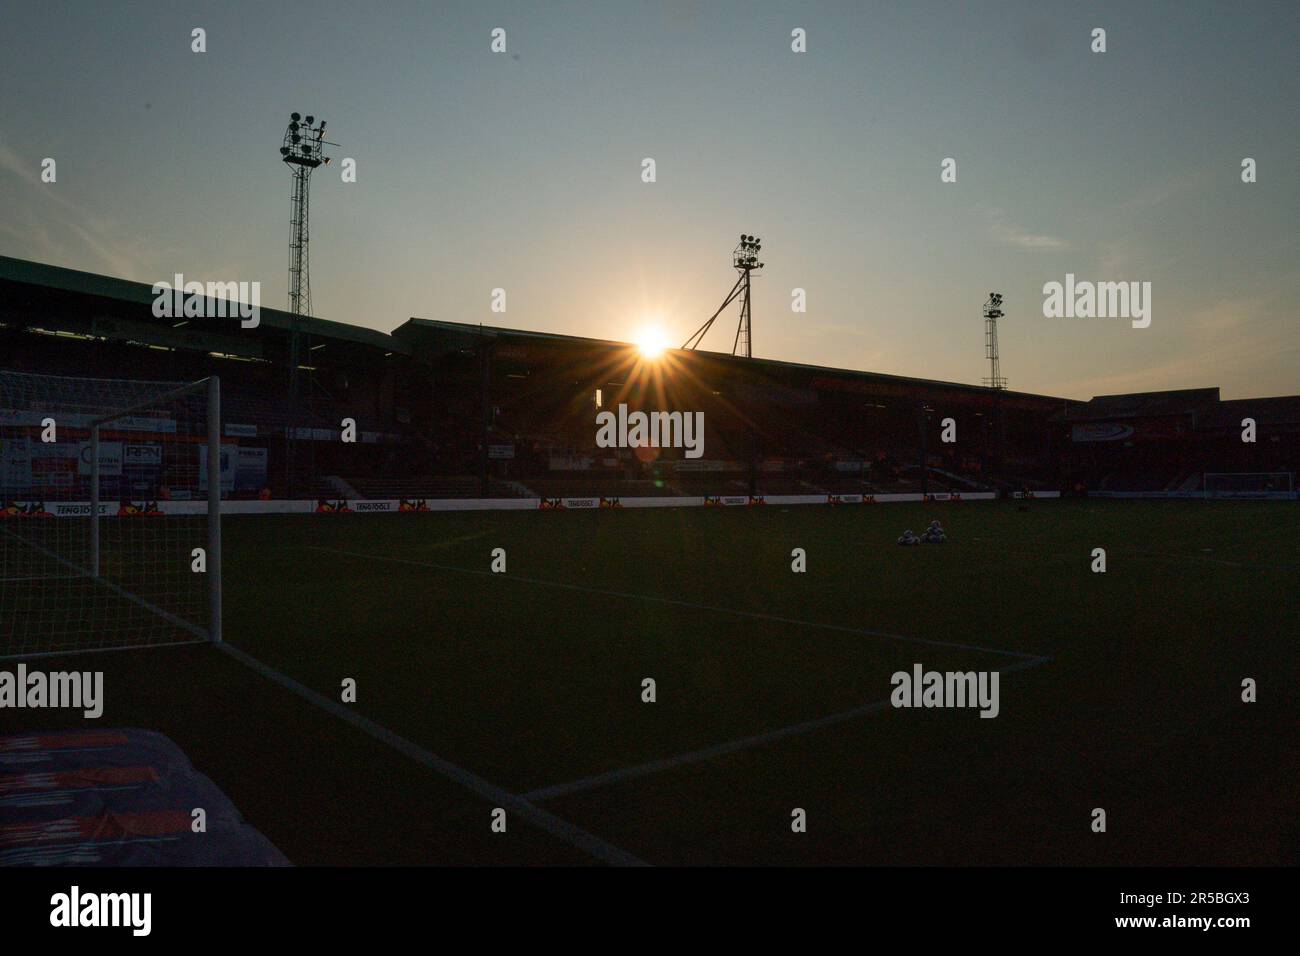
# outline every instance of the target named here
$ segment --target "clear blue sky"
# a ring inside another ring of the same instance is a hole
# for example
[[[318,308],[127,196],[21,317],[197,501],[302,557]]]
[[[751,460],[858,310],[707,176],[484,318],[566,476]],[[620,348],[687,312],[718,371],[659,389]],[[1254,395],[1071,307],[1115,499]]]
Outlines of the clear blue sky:
[[[1013,388],[1071,396],[1220,384],[1226,398],[1300,392],[1300,185],[1300,3],[1139,2],[549,3],[26,3],[6,9],[0,54],[0,253],[148,282],[173,276],[262,282],[263,305],[285,307],[290,180],[277,151],[291,109],[326,117],[337,156],[357,159],[358,183],[343,184],[334,165],[313,178],[311,266],[316,315],[388,331],[412,315],[628,340],[656,321],[679,343],[715,309],[733,282],[729,253],[740,231],[761,235],[767,264],[754,297],[756,355],[976,383],[985,373],[980,305],[990,288],[1006,294],[1002,367]],[[1041,286],[1071,272],[1081,279],[1152,282],[1153,324],[1043,318]],[[730,349],[733,312],[705,346]],[[508,313],[489,312],[491,288],[507,289]],[[508,54],[489,52],[492,28],[507,30]],[[58,183],[40,183],[40,161],[57,159]],[[1259,182],[1241,183],[1240,161],[1256,158]],[[939,182],[944,157],[957,159],[958,183]],[[1092,28],[1106,28],[1108,53],[1090,52]],[[807,290],[808,313],[790,312],[792,288]],[[807,30],[808,53],[790,52],[790,31]],[[208,53],[190,52],[192,28],[206,29]],[[656,159],[658,182],[641,182],[642,158]]]

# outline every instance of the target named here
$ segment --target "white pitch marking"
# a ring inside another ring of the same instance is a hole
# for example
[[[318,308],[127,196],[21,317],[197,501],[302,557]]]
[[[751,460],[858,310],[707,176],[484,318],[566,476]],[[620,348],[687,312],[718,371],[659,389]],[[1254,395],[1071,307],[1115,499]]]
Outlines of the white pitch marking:
[[[226,642],[214,646],[269,679],[416,761],[502,807],[506,807],[550,834],[582,850],[602,862],[622,866],[643,866],[648,865],[635,856],[497,786],[461,767],[437,756],[375,722],[322,695]],[[185,627],[193,627],[102,579],[96,579],[128,598]],[[46,552],[75,570],[81,569],[51,552]]]
[[[911,643],[954,649],[966,650],[1036,661],[1051,660],[1043,655],[984,646],[925,639],[865,628],[802,620],[740,609],[708,605],[677,599],[590,587],[527,577],[514,574],[502,575],[476,569],[471,569],[391,556],[316,546],[301,546],[305,549],[350,556],[372,561],[382,561],[511,581],[626,599],[643,601],[790,625],[877,637]]]
[[[763,733],[692,751],[568,782],[535,789],[522,795],[527,800],[542,801],[610,785],[683,765],[702,761],[821,729],[889,708],[892,702],[887,698],[845,711]],[[1002,668],[1001,674],[1025,669],[1051,661],[1049,657],[1037,657]]]
[[[333,700],[320,694],[224,641],[214,646],[269,679],[435,772],[461,785],[496,805],[507,809],[561,840],[606,863],[622,866],[646,866],[645,862],[623,850],[533,804],[525,798],[508,792],[471,772],[438,756]]]

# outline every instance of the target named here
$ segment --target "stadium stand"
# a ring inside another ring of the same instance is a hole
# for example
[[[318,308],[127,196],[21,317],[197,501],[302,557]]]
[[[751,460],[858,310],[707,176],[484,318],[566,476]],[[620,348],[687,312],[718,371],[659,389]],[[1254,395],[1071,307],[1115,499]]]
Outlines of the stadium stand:
[[[1072,403],[1052,420],[1061,430],[1059,467],[1066,487],[1086,491],[1187,494],[1201,489],[1205,473],[1295,473],[1300,462],[1300,397],[1287,397],[1221,401],[1217,387],[1096,397],[1088,402]],[[1248,419],[1255,421],[1257,433],[1253,442],[1242,441],[1243,422]]]
[[[264,472],[245,475],[229,493],[232,497],[345,498],[847,494],[1044,490],[1180,493],[1199,487],[1206,472],[1295,472],[1300,464],[1300,396],[1222,401],[1216,388],[1101,396],[1086,402],[944,382],[702,352],[671,351],[652,361],[626,343],[416,318],[390,333],[263,308],[256,329],[225,318],[157,319],[151,286],[0,256],[0,367],[59,375],[173,381],[221,375],[226,443],[262,457]],[[595,414],[619,408],[702,412],[703,446],[697,458],[684,448],[638,449],[596,447]],[[1240,441],[1241,420],[1258,422],[1257,442]],[[340,441],[343,420],[356,421],[357,442]],[[950,418],[961,440],[945,444],[940,433]]]

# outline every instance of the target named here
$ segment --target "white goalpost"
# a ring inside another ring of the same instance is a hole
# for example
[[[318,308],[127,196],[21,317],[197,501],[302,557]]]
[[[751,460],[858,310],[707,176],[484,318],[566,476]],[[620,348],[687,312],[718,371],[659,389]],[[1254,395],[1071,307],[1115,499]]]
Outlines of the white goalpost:
[[[0,370],[0,659],[221,640],[222,598],[220,501],[223,471],[234,478],[221,450],[220,384],[216,376],[185,384],[63,377]]]
[[[1294,497],[1294,472],[1241,472],[1237,473],[1204,473],[1203,478],[1203,496],[1209,498],[1289,499]]]

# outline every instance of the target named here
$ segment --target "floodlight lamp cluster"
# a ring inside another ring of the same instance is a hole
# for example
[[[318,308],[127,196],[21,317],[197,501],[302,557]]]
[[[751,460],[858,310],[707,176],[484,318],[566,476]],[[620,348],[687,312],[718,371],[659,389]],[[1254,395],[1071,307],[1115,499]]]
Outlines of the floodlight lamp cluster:
[[[733,253],[733,261],[735,269],[747,271],[763,268],[764,263],[758,261],[756,254],[761,250],[761,240],[753,235],[741,234],[739,243]]]
[[[1003,294],[995,292],[990,292],[988,300],[984,308],[984,314],[986,318],[1000,318],[1005,314],[1001,309],[1003,302]]]
[[[323,139],[326,123],[322,118],[317,125],[315,116],[310,115],[304,116],[298,112],[292,112],[280,152],[283,161],[290,164],[311,168],[330,163],[330,157],[323,155]]]

